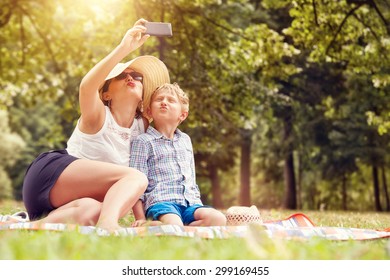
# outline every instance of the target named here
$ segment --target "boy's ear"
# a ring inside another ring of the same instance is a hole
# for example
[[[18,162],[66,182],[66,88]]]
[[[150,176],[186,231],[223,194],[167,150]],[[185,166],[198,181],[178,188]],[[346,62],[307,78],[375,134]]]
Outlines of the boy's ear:
[[[147,107],[146,111],[146,115],[148,118],[152,118],[151,114],[151,110],[150,107]]]
[[[184,121],[188,116],[188,111],[183,111],[179,117],[180,123]]]

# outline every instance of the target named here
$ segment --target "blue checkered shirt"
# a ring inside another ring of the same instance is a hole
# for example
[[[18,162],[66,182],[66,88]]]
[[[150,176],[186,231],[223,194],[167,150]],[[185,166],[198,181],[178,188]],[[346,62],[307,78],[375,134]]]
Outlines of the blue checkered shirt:
[[[196,182],[195,167],[192,144],[189,136],[176,128],[173,139],[169,139],[164,136],[154,128],[150,126],[145,133],[140,135],[132,143],[130,155],[130,166],[144,173],[149,180],[149,184],[144,194],[141,198],[144,204],[145,211],[151,206],[160,202],[173,202],[185,206],[196,204],[202,204],[200,197],[200,192]]]

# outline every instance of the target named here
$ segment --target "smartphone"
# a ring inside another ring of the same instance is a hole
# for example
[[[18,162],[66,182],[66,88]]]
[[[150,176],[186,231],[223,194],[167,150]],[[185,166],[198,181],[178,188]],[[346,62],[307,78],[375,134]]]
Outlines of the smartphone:
[[[171,23],[153,22],[146,22],[145,25],[146,29],[147,27],[146,34],[153,36],[160,36],[158,37],[165,36],[172,36],[172,30]]]

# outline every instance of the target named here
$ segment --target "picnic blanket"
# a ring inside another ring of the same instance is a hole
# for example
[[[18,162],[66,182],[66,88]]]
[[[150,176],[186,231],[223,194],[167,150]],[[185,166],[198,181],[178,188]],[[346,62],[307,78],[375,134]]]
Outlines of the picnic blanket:
[[[0,231],[11,230],[38,230],[61,231],[76,231],[82,234],[95,234],[99,236],[107,236],[111,235],[122,236],[137,236],[141,237],[150,236],[174,236],[183,237],[214,238],[224,239],[227,238],[242,238],[254,233],[264,234],[270,238],[278,239],[297,239],[306,240],[314,238],[318,238],[330,240],[370,240],[382,238],[390,238],[390,228],[383,230],[337,227],[318,227],[304,214],[300,213],[296,213],[284,219],[238,226],[221,226],[199,227],[168,225],[137,227],[127,227],[110,234],[108,231],[92,226],[80,226],[72,224],[52,223],[39,224],[22,220],[11,223],[5,223],[7,217],[0,214]]]

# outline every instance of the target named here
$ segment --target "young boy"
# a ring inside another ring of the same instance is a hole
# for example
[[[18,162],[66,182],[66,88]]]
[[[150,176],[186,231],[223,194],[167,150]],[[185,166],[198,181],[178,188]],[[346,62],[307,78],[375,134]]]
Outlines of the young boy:
[[[189,110],[189,98],[176,83],[173,84],[165,84],[156,89],[152,95],[150,104],[146,112],[154,121],[154,128],[150,125],[145,134],[139,135],[132,143],[130,161],[130,165],[148,176],[149,184],[137,207],[144,207],[147,219],[167,224],[198,226],[217,226],[226,225],[225,215],[213,208],[205,206],[201,202],[199,189],[196,183],[194,158],[192,145],[190,137],[178,129],[178,125],[187,118]],[[145,217],[136,217],[137,221],[132,226],[140,226],[146,223]]]

